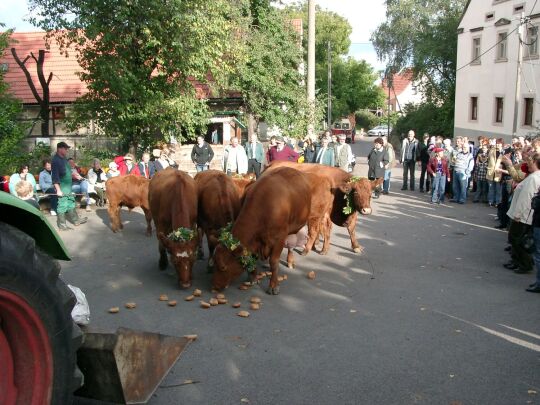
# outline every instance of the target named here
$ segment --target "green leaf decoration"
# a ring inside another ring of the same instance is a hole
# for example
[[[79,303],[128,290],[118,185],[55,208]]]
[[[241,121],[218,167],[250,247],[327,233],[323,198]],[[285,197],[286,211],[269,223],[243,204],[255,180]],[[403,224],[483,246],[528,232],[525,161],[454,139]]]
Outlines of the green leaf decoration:
[[[232,228],[232,223],[229,223],[228,225],[221,229],[220,235],[218,239],[221,244],[231,251],[235,250],[241,246],[241,242],[234,237],[231,232]],[[247,272],[252,272],[256,269],[257,257],[256,255],[252,254],[245,248],[244,248],[241,256],[238,257],[238,259],[241,264]]]
[[[184,242],[184,243],[189,241],[194,238],[195,232],[195,231],[189,228],[181,227],[180,227],[170,233],[167,237],[171,240],[175,242]]]

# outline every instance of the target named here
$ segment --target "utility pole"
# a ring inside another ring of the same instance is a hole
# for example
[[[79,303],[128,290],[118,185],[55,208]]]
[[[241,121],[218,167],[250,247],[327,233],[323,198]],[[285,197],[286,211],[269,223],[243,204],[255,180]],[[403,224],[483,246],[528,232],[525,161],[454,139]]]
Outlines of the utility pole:
[[[387,111],[387,127],[388,125],[387,132],[388,137],[390,134],[390,105],[391,107],[390,99],[391,95],[392,77],[391,69],[388,67],[386,70],[386,82],[388,90]]]
[[[310,106],[310,123],[308,129],[309,135],[313,137],[314,129],[314,115],[315,93],[315,8],[316,0],[308,0],[308,61],[307,94],[308,102]]]
[[[523,52],[522,39],[524,35],[524,26],[528,20],[528,17],[526,20],[524,12],[522,12],[520,18],[518,33],[518,55],[517,64],[515,93],[514,108],[513,126],[512,131],[512,135],[515,136],[517,132],[518,122],[519,105],[521,88],[521,72],[522,68]]]
[[[331,53],[331,44],[329,40],[328,43],[328,78],[327,86],[328,90],[328,95],[327,118],[327,122],[329,130],[331,128],[332,120],[332,91],[331,87],[332,83],[332,76]]]

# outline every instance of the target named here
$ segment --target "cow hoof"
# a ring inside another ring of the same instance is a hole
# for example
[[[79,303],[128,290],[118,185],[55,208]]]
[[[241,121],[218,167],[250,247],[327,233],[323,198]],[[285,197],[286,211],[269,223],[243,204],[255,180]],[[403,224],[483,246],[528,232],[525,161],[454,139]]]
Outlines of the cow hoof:
[[[301,253],[300,251],[300,255],[305,256],[307,255],[309,251],[306,249],[304,249]]]
[[[288,263],[287,265],[289,269],[294,269],[295,267],[294,263]]]
[[[180,288],[185,289],[189,288],[191,287],[191,283],[180,283]]]
[[[352,249],[354,250],[353,251],[356,253],[362,253],[363,249],[360,247],[356,247]]]
[[[318,253],[321,255],[327,255],[328,251],[329,250],[322,250]]]
[[[270,295],[278,295],[280,291],[279,286],[274,288],[270,287],[266,290],[266,293]]]

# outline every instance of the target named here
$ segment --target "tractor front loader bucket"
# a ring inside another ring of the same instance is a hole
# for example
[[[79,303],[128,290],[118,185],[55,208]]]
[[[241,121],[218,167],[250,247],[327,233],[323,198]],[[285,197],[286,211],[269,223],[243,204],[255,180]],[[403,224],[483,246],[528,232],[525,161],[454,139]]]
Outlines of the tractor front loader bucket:
[[[77,353],[78,366],[84,375],[84,385],[74,393],[77,396],[120,404],[143,404],[147,402],[163,379],[173,366],[186,346],[192,339],[185,337],[175,337],[123,328],[119,328],[115,333],[106,333],[90,331],[85,331],[83,343]]]

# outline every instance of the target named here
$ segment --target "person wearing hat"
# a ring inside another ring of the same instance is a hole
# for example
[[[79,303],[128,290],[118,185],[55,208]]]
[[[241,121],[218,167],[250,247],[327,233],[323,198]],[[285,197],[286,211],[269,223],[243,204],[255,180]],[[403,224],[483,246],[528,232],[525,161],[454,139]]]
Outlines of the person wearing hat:
[[[444,202],[445,190],[446,183],[451,181],[451,177],[449,167],[449,162],[445,155],[445,150],[442,148],[434,148],[433,150],[434,156],[429,161],[427,167],[427,172],[433,178],[432,184],[431,203],[440,203]]]
[[[349,173],[349,165],[353,162],[354,158],[350,145],[346,143],[346,134],[340,134],[338,138],[338,143],[335,147],[336,166]]]
[[[292,148],[285,144],[285,139],[281,136],[276,136],[276,143],[275,147],[271,148],[268,153],[268,162],[277,161],[287,161],[298,162],[299,154],[292,149]]]
[[[76,210],[75,197],[72,193],[72,170],[66,158],[70,146],[64,142],[57,143],[57,151],[52,160],[51,169],[51,175],[53,184],[55,188],[58,199],[57,214],[57,224],[60,231],[73,229],[67,225],[66,220],[77,226],[87,222],[87,217],[79,217]]]
[[[134,161],[134,156],[130,153],[129,153],[124,156],[124,165],[120,166],[120,174],[123,175],[132,174],[137,176],[141,176],[138,166]]]

